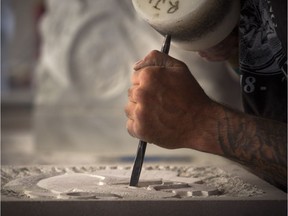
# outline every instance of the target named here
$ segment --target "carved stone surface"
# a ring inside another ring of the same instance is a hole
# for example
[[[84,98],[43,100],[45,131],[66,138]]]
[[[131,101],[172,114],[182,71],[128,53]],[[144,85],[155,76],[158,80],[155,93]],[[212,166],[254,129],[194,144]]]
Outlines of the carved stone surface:
[[[182,215],[189,216],[193,214],[200,216],[213,215],[230,216],[233,212],[233,216],[252,215],[268,216],[273,215],[285,216],[287,201],[285,193],[262,181],[239,167],[221,168],[209,166],[197,166],[193,167],[181,166],[152,165],[143,167],[139,187],[130,187],[128,184],[131,172],[131,166],[72,166],[68,167],[54,166],[22,167],[1,167],[1,190],[2,200],[1,205],[3,215],[27,215],[32,216],[65,215],[69,216],[88,215],[102,215],[106,216],[121,215],[158,216],[160,213],[167,216]]]
[[[231,176],[222,169],[214,167],[168,167],[155,166],[147,167],[142,171],[140,180],[137,187],[130,187],[129,183],[131,172],[131,167],[107,167],[84,167],[56,168],[45,169],[27,168],[10,171],[3,169],[1,173],[8,175],[15,173],[22,177],[10,181],[4,180],[5,184],[2,189],[2,193],[9,194],[13,190],[12,196],[18,193],[18,197],[24,196],[34,199],[48,198],[55,199],[150,199],[179,198],[208,197],[212,196],[227,197],[241,197],[260,196],[265,192],[255,186],[245,182],[238,177]],[[34,169],[38,170],[36,176]]]

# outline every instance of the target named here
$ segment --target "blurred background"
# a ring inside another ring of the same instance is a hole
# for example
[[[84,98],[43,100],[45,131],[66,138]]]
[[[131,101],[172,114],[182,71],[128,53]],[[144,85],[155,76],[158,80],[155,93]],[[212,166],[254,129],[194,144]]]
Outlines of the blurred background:
[[[135,14],[131,0],[24,0],[1,0],[1,7],[1,161],[2,165],[47,164],[80,164],[133,162],[139,140],[130,137],[126,130],[126,118],[124,112],[133,64],[144,56],[152,49],[160,49],[163,38]],[[170,55],[183,61],[188,65],[192,73],[209,96],[220,103],[224,103],[233,108],[241,110],[239,78],[225,62],[212,63],[201,59],[196,53],[180,50],[172,46]],[[194,160],[217,160],[217,157],[191,150],[170,150],[162,149],[150,144],[147,149],[146,160],[153,162],[178,163],[189,163]]]

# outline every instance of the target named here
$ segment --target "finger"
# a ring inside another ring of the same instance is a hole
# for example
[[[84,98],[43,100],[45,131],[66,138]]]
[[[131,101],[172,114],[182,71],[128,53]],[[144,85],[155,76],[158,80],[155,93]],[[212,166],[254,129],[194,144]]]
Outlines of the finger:
[[[152,87],[147,88],[143,88],[139,86],[134,86],[130,88],[129,87],[128,94],[128,98],[129,102],[136,104],[138,103],[139,105],[144,103],[145,104],[149,103],[155,94],[155,89],[154,92]]]
[[[125,113],[128,119],[133,120],[135,119],[135,115],[136,103],[131,102],[129,101],[126,106],[125,109]]]
[[[148,81],[149,84],[158,74],[157,72],[164,68],[156,67],[148,67],[148,66],[144,68],[141,68],[133,73],[131,77],[131,79],[132,85],[136,86],[141,85],[142,82],[143,84],[143,81]]]
[[[134,130],[134,121],[130,119],[129,118],[126,124],[126,128],[128,132],[132,137],[136,137]]]
[[[132,77],[132,81],[133,85],[138,86],[136,85],[140,86],[148,84],[152,84],[154,82],[158,75],[159,69],[161,70],[158,66],[157,68],[153,67],[145,67],[147,68],[142,68],[134,72],[133,76]]]
[[[128,91],[128,100],[133,103],[137,103],[136,102],[134,95],[135,90],[137,86],[133,86],[129,88]]]
[[[134,71],[131,76],[130,80],[133,86],[134,85],[139,85],[140,84],[139,75],[139,71]]]
[[[153,50],[142,60],[138,61],[133,67],[136,71],[142,68],[150,66],[171,67],[178,67],[183,65],[184,63],[171,57],[168,55],[158,51],[154,50]]]
[[[139,133],[140,130],[141,132],[141,124],[139,124],[139,121],[134,118],[137,118],[137,116],[135,116],[135,109],[133,108],[131,109],[134,111],[132,112],[128,111],[126,114],[128,118],[126,125],[126,128],[128,132],[131,136],[136,138],[140,138]],[[133,105],[135,108],[135,104],[131,104],[132,107],[133,107]],[[127,109],[130,109],[131,107],[129,108]]]

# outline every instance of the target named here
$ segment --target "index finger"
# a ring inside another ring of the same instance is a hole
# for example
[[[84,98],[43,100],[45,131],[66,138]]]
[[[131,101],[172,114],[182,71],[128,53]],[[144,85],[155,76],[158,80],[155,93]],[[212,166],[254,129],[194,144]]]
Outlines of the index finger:
[[[151,66],[162,67],[179,67],[183,66],[184,63],[164,53],[160,52],[156,50],[154,50],[149,53],[149,54],[145,56],[143,60],[139,61],[135,64],[133,68],[137,71],[143,68]]]
[[[132,85],[140,85],[139,72],[140,71],[134,71],[131,76],[130,78]]]

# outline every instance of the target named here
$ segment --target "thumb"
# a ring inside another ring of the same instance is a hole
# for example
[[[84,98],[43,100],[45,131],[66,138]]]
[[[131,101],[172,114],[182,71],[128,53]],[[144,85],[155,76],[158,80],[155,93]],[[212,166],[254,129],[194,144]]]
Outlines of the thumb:
[[[183,66],[184,63],[178,60],[173,58],[166,54],[158,51],[157,50],[153,50],[143,59],[135,63],[133,67],[134,70],[138,70],[142,68],[150,66],[169,67],[178,67]]]

